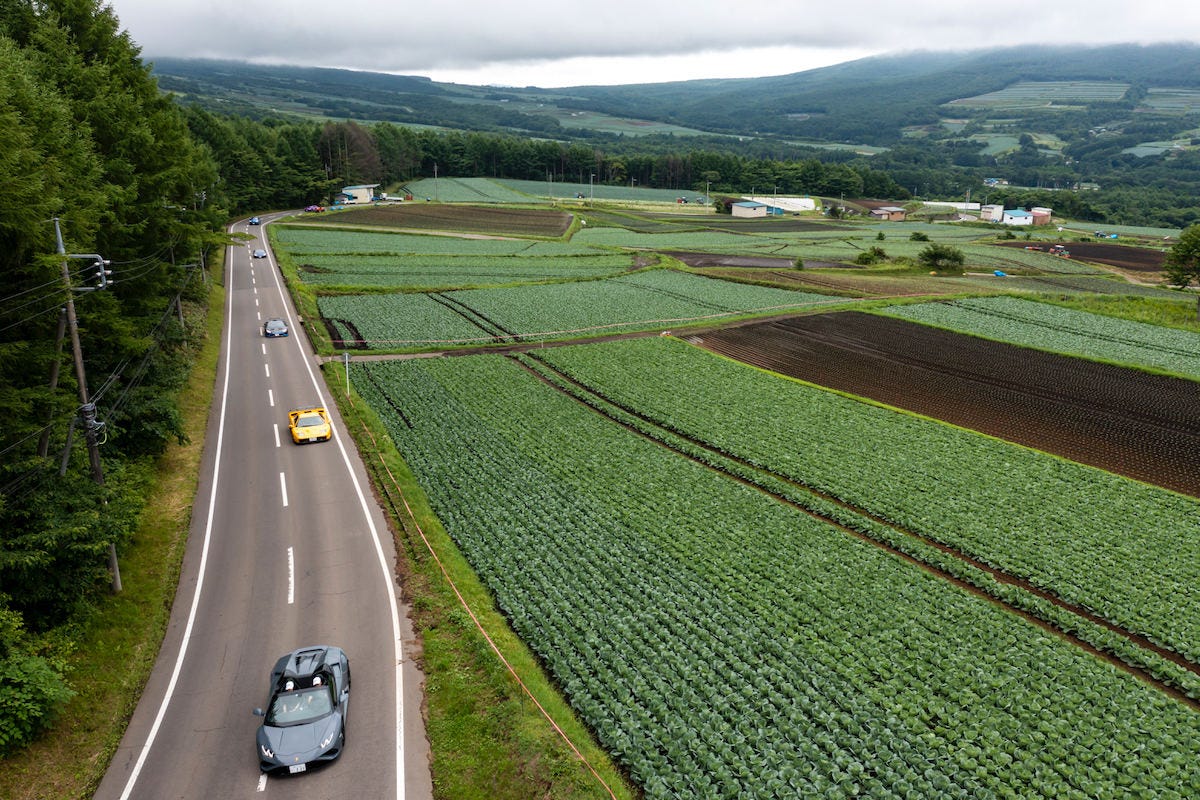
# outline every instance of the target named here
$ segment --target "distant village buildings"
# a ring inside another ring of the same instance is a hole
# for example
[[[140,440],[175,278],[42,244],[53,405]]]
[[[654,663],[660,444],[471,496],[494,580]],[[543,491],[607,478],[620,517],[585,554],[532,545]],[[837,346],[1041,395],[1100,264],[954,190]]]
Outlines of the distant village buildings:
[[[1006,209],[1000,204],[987,204],[980,207],[980,221],[997,223],[1018,226],[1033,226],[1050,224],[1052,219],[1052,209],[1044,207],[1035,207],[1027,211],[1023,209]]]

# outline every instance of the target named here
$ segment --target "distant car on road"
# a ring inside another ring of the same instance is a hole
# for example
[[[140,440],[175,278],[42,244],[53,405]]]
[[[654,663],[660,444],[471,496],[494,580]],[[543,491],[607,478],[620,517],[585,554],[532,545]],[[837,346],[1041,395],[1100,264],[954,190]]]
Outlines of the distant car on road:
[[[260,225],[260,218],[256,216],[249,218],[249,225]]]
[[[325,207],[318,205],[310,205],[305,207],[304,211],[312,213],[325,211]]]
[[[263,335],[267,337],[285,337],[289,335],[289,330],[286,321],[281,318],[270,318],[265,321],[263,328]]]
[[[267,258],[267,252],[262,249],[255,249],[253,252],[253,258]]]
[[[351,678],[348,658],[343,650],[334,646],[320,645],[297,649],[279,658],[271,671],[267,709],[255,708],[254,713],[265,718],[257,733],[257,754],[261,771],[265,773],[283,771],[293,774],[305,772],[311,764],[333,761],[340,756],[344,746]]]
[[[317,406],[293,409],[289,413],[289,429],[294,443],[301,444],[306,442],[329,441],[332,435],[332,429],[327,411],[323,407]]]

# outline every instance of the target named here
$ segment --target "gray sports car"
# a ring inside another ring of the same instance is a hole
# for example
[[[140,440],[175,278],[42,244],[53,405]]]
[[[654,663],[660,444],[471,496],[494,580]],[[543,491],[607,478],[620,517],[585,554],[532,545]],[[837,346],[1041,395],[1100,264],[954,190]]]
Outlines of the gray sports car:
[[[297,649],[279,658],[271,672],[268,709],[255,709],[254,713],[265,718],[257,733],[257,754],[262,772],[285,771],[293,774],[304,772],[314,763],[331,761],[339,757],[344,745],[350,686],[350,670],[346,654],[338,647],[321,645]]]

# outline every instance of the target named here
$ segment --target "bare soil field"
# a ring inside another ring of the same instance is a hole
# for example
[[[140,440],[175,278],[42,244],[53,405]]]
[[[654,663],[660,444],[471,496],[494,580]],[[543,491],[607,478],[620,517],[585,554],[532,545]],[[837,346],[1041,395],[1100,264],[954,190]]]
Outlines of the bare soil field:
[[[331,225],[377,226],[389,228],[431,230],[500,235],[557,237],[564,235],[572,220],[572,214],[556,210],[436,204],[412,202],[366,207],[328,216],[309,215],[303,219],[306,224],[326,222]]]
[[[1165,253],[1157,250],[1114,244],[1079,242],[1062,242],[1071,254],[1071,258],[1114,267],[1120,269],[1143,273],[1157,273],[1163,270]],[[1021,242],[1005,242],[1000,246],[1013,247],[1024,247],[1028,243]]]
[[[1194,496],[1200,496],[1200,423],[1193,411],[1200,406],[1200,383],[1035,351],[860,312],[839,312],[782,319],[733,327],[688,339],[706,348],[768,370],[868,398],[1076,461]]]

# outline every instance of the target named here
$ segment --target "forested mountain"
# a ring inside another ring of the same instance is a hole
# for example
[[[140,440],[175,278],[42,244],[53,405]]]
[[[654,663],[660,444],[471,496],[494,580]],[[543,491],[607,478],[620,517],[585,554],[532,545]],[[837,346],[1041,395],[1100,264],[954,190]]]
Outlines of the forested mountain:
[[[732,193],[767,185],[817,194],[824,189],[789,179],[784,163],[821,162],[886,177],[856,188],[871,196],[884,189],[890,199],[986,197],[1012,205],[1049,204],[1068,216],[1117,223],[1183,226],[1196,219],[1200,188],[1200,45],[1025,47],[963,53],[916,53],[868,59],[776,77],[558,89],[478,87],[437,83],[421,78],[326,69],[258,66],[205,61],[158,60],[153,66],[163,88],[177,93],[183,103],[220,115],[297,122],[417,125],[449,131],[450,151],[477,150],[478,134],[485,133],[525,144],[521,158],[460,158],[455,165],[467,174],[535,178],[576,171],[616,183],[634,178],[642,185],[694,189],[709,181]],[[414,175],[429,175],[438,156],[434,147],[409,160]],[[701,152],[720,157],[727,165],[690,167]]]

